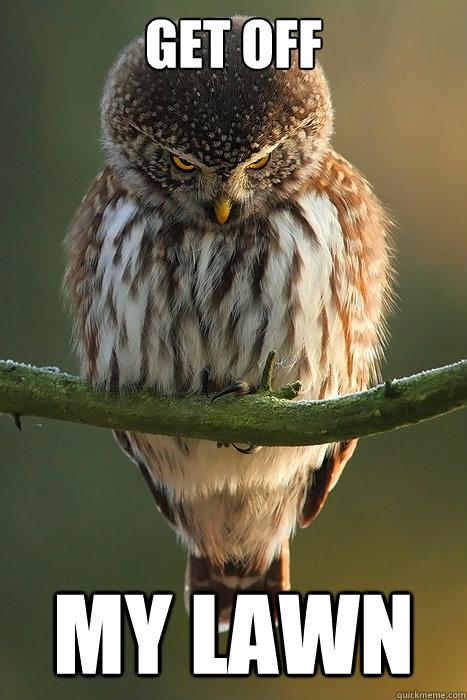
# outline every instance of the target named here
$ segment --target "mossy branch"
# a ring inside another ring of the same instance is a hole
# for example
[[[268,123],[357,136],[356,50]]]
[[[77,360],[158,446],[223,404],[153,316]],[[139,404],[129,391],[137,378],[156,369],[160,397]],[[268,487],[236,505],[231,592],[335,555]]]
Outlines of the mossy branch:
[[[256,394],[240,397],[229,396],[220,398],[214,402],[202,395],[183,397],[158,397],[148,391],[135,393],[129,396],[115,396],[95,389],[77,377],[62,373],[55,368],[39,368],[10,361],[0,361],[0,412],[11,414],[19,428],[21,416],[35,416],[116,429],[127,429],[141,432],[206,439],[218,442],[248,443],[269,446],[319,444],[366,436],[408,426],[455,410],[467,405],[467,360],[404,378],[391,381],[366,391],[325,401],[291,401],[301,390],[298,382],[272,392],[271,380],[275,353],[270,353],[263,374],[260,387]]]

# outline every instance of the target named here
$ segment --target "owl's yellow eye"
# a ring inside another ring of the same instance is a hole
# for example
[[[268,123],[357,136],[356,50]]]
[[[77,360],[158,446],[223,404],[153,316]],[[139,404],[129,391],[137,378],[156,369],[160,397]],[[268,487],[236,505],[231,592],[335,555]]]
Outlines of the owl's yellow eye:
[[[251,169],[258,169],[262,168],[269,162],[270,158],[270,154],[269,154],[252,163],[248,166]]]
[[[176,167],[184,171],[192,171],[196,169],[196,166],[192,163],[175,155],[172,155],[172,160]]]

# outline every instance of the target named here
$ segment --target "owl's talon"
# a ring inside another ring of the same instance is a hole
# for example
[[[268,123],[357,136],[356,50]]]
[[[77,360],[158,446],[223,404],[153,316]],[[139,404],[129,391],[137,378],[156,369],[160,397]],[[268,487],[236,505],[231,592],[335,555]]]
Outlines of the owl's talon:
[[[254,393],[258,390],[253,385],[245,381],[237,381],[227,386],[223,389],[215,394],[211,399],[211,402],[220,397],[232,393],[234,393],[240,396]],[[244,448],[232,443],[231,444],[235,450],[243,454],[253,454],[262,448],[247,442],[248,447]],[[217,447],[223,447],[221,446],[229,447],[230,443],[217,442]]]
[[[209,399],[209,395],[210,375],[211,369],[209,365],[203,368],[200,373],[201,383],[201,390],[204,395]]]
[[[231,384],[227,386],[217,393],[211,398],[211,402],[221,397],[231,393],[235,393],[240,396],[245,395],[252,394],[256,392],[256,388],[248,382],[244,381],[239,381]]]
[[[233,443],[232,442],[232,446],[239,452],[243,454],[253,454],[257,452],[261,449],[261,446],[254,445],[250,443],[248,443],[249,447],[245,448],[242,448]]]
[[[253,454],[257,452],[261,449],[261,446],[254,445],[248,442],[248,447],[244,448],[239,446],[234,443],[221,442],[217,442],[217,448],[228,447],[232,446],[237,451],[243,454]]]

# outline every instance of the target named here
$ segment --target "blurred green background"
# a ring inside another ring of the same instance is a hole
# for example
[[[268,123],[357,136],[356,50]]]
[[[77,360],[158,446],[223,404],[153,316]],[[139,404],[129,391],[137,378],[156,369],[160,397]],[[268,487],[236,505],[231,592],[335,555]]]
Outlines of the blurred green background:
[[[9,416],[0,416],[1,496],[0,698],[7,700],[100,699],[265,698],[295,700],[394,698],[397,691],[465,691],[466,514],[465,475],[465,415],[463,411],[405,430],[364,440],[315,524],[296,536],[292,549],[292,579],[296,591],[412,590],[415,602],[415,671],[412,678],[362,678],[357,670],[353,678],[292,678],[196,679],[189,674],[189,628],[182,602],[184,555],[171,530],[163,523],[136,468],[120,453],[109,434],[101,430],[25,418],[19,434]],[[466,6],[464,0],[415,0],[334,2],[290,0],[286,8],[276,0],[224,3],[222,14],[324,18],[324,48],[319,54],[333,91],[336,116],[334,146],[365,173],[397,222],[398,309],[390,323],[392,336],[384,376],[400,376],[453,361],[465,355],[466,98],[465,91]],[[61,306],[59,289],[63,266],[61,242],[73,212],[102,162],[98,141],[98,101],[106,72],[117,53],[154,17],[216,17],[220,6],[213,2],[160,4],[141,0],[122,2],[3,0],[1,11],[3,71],[0,266],[0,357],[77,371],[69,343],[70,323]],[[133,643],[127,635],[124,675],[120,678],[56,678],[53,673],[53,593],[60,590],[173,591],[178,595],[162,650],[163,673],[158,679],[141,679],[134,674]]]

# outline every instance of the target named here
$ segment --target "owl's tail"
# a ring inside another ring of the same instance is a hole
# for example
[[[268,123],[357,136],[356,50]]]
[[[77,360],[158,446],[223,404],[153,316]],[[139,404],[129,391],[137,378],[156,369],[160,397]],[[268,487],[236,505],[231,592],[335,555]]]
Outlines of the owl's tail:
[[[275,617],[277,619],[276,606],[276,594],[290,589],[289,564],[289,552],[288,541],[286,541],[277,557],[273,559],[268,568],[261,571],[253,571],[249,569],[241,562],[230,562],[221,567],[213,563],[206,558],[188,554],[185,578],[185,606],[190,613],[190,601],[192,593],[203,592],[212,592],[216,594],[218,605],[218,623],[219,631],[225,631],[229,628],[234,597],[237,593],[262,592],[269,593]]]

